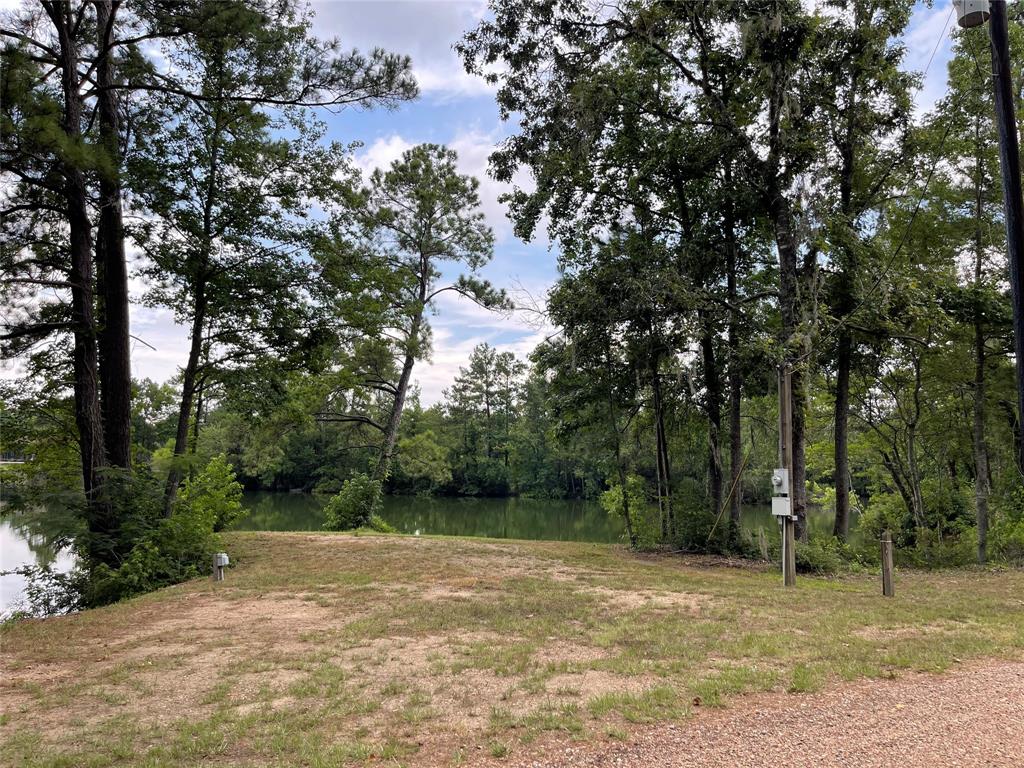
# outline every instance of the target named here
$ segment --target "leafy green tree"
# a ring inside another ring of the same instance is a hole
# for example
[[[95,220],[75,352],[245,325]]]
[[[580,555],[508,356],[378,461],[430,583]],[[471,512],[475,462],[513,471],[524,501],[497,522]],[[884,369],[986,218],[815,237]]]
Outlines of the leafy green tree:
[[[352,275],[361,275],[362,290],[343,303],[348,309],[355,303],[378,309],[374,321],[375,334],[393,336],[394,344],[386,345],[378,338],[370,343],[376,363],[373,373],[363,379],[362,387],[380,393],[389,400],[381,423],[368,414],[348,410],[328,417],[338,421],[365,424],[382,433],[379,454],[372,476],[382,482],[389,475],[415,362],[430,353],[430,327],[426,315],[443,293],[456,293],[486,308],[499,309],[509,306],[505,294],[474,274],[491,258],[494,238],[479,209],[478,180],[457,172],[455,151],[429,143],[408,150],[385,171],[374,170],[367,185],[354,196],[355,228],[345,233],[344,223],[336,224],[336,239],[322,248],[320,254],[328,280],[335,277],[338,289],[347,293],[352,288]],[[445,262],[463,266],[469,271],[448,282],[440,271]],[[350,314],[343,308],[343,320]],[[398,380],[389,378],[393,370]]]

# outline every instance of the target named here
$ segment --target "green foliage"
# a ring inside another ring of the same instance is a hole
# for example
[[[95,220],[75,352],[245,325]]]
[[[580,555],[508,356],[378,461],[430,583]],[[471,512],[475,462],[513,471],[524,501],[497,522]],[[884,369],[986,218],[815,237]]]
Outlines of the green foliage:
[[[199,510],[201,514],[211,516],[214,531],[221,531],[229,527],[245,514],[241,503],[242,487],[236,480],[234,470],[222,454],[214,457],[202,472],[194,478],[187,480],[177,499],[178,505],[183,508]]]
[[[649,550],[657,548],[661,542],[660,523],[656,509],[648,502],[646,484],[643,478],[634,474],[626,476],[626,491],[624,496],[621,484],[613,485],[599,496],[599,503],[606,513],[626,520],[627,506],[629,519],[636,537],[636,549]]]
[[[67,573],[56,571],[49,565],[31,565],[8,571],[0,571],[0,575],[16,574],[23,579],[26,585],[23,600],[13,612],[0,615],[0,621],[28,617],[43,617],[70,613],[81,608],[85,574],[78,569]]]
[[[430,491],[451,482],[452,474],[448,461],[448,450],[438,442],[438,438],[432,430],[427,430],[399,441],[398,468],[401,475],[412,484],[415,491],[425,490]]]
[[[211,568],[212,556],[220,546],[216,531],[233,522],[241,513],[241,487],[223,456],[217,456],[195,479],[188,481],[176,499],[172,514],[164,519],[160,514],[163,487],[151,479],[134,483],[135,510],[139,517],[132,522],[140,532],[120,567],[114,569],[102,563],[92,568],[85,590],[84,604],[101,605],[207,574]]]
[[[369,527],[373,518],[378,516],[381,507],[382,483],[361,472],[345,481],[340,491],[330,499],[324,509],[325,515],[324,529],[337,531],[352,530],[365,527]]]
[[[798,572],[809,573],[820,575],[833,575],[844,568],[846,552],[842,544],[835,537],[814,537],[805,542],[798,541],[796,545],[795,554],[796,567]]]
[[[378,514],[372,514],[368,522],[367,527],[373,531],[380,533],[396,533],[398,532],[396,528],[387,522]]]
[[[1018,487],[1004,500],[998,505],[996,518],[990,532],[991,547],[994,554],[1011,562],[1019,564],[1024,563],[1024,489]]]
[[[899,534],[903,529],[908,517],[907,510],[902,499],[895,493],[880,492],[871,496],[868,506],[860,515],[858,525],[864,539],[876,542],[880,540],[883,532],[890,531],[896,541]]]

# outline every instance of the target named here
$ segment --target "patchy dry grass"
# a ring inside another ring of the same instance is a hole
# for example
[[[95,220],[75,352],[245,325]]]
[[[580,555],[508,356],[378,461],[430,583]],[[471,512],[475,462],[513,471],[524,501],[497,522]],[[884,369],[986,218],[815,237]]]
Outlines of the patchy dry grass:
[[[457,765],[486,755],[501,757],[538,738],[622,740],[634,724],[680,719],[697,706],[722,707],[735,695],[768,690],[810,692],[834,680],[893,675],[900,670],[938,671],[974,657],[1021,657],[1024,639],[1024,572],[900,573],[896,599],[882,599],[876,578],[802,579],[797,589],[784,592],[774,571],[707,560],[632,555],[621,548],[601,545],[400,537],[236,533],[226,538],[235,566],[224,583],[193,582],[110,607],[64,618],[23,622],[2,630],[0,728],[2,765],[51,766],[341,765],[380,761],[401,765]]]

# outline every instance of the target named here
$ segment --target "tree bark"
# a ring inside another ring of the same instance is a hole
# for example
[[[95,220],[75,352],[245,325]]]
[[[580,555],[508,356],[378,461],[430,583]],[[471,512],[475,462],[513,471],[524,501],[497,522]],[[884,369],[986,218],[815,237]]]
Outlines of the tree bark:
[[[206,305],[205,286],[201,281],[196,296],[197,301],[190,333],[191,340],[189,354],[182,378],[182,391],[177,420],[172,465],[165,485],[164,502],[164,514],[167,518],[172,514],[174,501],[184,473],[182,464],[188,452],[188,434],[203,342],[203,334],[206,317]]]
[[[130,355],[128,273],[125,254],[120,173],[119,91],[111,87],[115,80],[111,48],[115,17],[119,3],[115,0],[96,0],[96,8],[98,59],[96,68],[98,117],[100,143],[105,153],[106,167],[101,167],[99,175],[99,215],[96,246],[99,339],[99,370],[101,382],[101,406],[104,423],[106,453],[110,466],[129,470],[131,463],[131,374]]]
[[[386,426],[378,460],[372,475],[373,479],[384,482],[389,475],[407,392],[411,377],[420,340],[423,314],[425,307],[431,267],[426,256],[422,256],[420,266],[420,279],[417,309],[412,317],[409,333],[407,337],[404,362],[395,394],[392,410]]]
[[[82,170],[65,161],[60,169],[64,178],[63,193],[69,230],[71,312],[73,324],[73,363],[75,420],[78,433],[88,532],[87,551],[91,566],[102,562],[115,568],[120,561],[112,536],[116,528],[114,513],[103,494],[103,475],[106,465],[102,416],[99,398],[98,359],[94,310],[94,279],[91,234],[86,183]],[[63,105],[62,129],[71,144],[81,143],[82,103],[78,71],[78,50],[72,34],[71,8],[63,3],[49,2],[43,6],[58,34]]]
[[[729,413],[730,486],[732,490],[729,513],[730,528],[729,535],[730,547],[738,547],[741,527],[742,501],[742,473],[743,467],[741,417],[743,376],[740,359],[740,315],[738,289],[738,249],[735,230],[735,208],[732,197],[732,168],[728,163],[725,170],[726,191],[724,231],[726,241],[727,293],[729,305],[729,315],[727,333],[727,342],[729,354],[728,367]]]
[[[974,274],[975,302],[973,322],[974,338],[975,371],[973,387],[973,414],[972,443],[975,474],[975,490],[977,541],[977,555],[979,563],[986,563],[987,552],[989,477],[988,458],[985,432],[986,348],[983,319],[980,304],[980,292],[982,288],[983,266],[982,213],[983,195],[983,164],[980,125],[976,124],[976,140],[977,144],[975,204],[975,255]]]
[[[701,309],[698,313],[701,326],[701,337],[700,341],[706,393],[706,412],[708,420],[708,451],[707,468],[712,519],[717,519],[722,509],[723,495],[723,476],[721,462],[721,378],[714,347],[713,330],[705,312]]]

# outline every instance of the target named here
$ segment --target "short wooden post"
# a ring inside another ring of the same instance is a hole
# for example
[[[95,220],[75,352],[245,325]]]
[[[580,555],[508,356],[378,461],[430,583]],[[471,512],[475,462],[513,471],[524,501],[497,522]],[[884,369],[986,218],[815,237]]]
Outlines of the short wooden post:
[[[882,591],[884,596],[890,597],[894,597],[893,562],[893,545],[891,533],[887,530],[882,533],[881,542]]]

